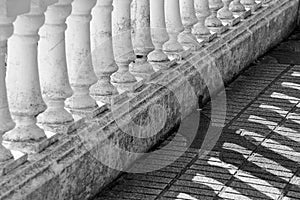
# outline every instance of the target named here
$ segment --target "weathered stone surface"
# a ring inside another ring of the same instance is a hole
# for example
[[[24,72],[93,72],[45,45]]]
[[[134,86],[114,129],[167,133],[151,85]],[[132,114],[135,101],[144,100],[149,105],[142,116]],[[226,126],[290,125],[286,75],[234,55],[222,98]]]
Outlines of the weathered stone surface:
[[[0,185],[0,199],[24,199],[28,200],[43,199],[88,199],[95,195],[102,188],[119,175],[121,169],[126,168],[140,156],[131,152],[145,152],[162,138],[197,106],[199,96],[203,96],[205,101],[210,94],[218,91],[222,85],[217,80],[221,78],[226,82],[230,81],[237,74],[247,65],[288,34],[293,27],[296,19],[298,0],[278,0],[276,4],[271,4],[268,9],[257,11],[256,15],[251,16],[218,38],[207,44],[199,52],[194,52],[193,58],[187,62],[172,67],[158,76],[147,85],[134,91],[133,96],[112,105],[110,111],[106,111],[89,120],[81,121],[81,124],[67,135],[61,135],[58,141],[39,154],[30,157],[30,162],[1,178]],[[163,183],[176,176],[176,173],[168,173],[163,170],[147,174],[147,176],[165,177],[165,181],[160,179]],[[237,162],[242,162],[230,152],[221,156]],[[229,179],[231,174],[220,173],[218,180]],[[159,108],[165,112],[158,112],[155,107]],[[163,123],[156,119],[166,119]],[[188,180],[183,175],[180,180]],[[118,151],[117,147],[127,151]],[[208,86],[213,91],[208,91]],[[270,38],[265,41],[264,37]],[[155,129],[157,134],[153,135]],[[192,174],[196,171],[190,170]],[[212,172],[212,176],[217,174]]]

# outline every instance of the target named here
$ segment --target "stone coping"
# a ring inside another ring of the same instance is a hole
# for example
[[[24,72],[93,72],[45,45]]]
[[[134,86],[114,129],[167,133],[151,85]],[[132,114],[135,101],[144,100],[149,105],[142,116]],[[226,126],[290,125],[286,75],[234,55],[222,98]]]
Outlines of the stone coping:
[[[210,42],[205,44],[202,49],[194,53],[186,60],[181,61],[167,70],[157,74],[153,79],[148,81],[140,88],[117,101],[109,110],[105,109],[97,116],[79,120],[69,129],[68,133],[59,135],[58,141],[54,143],[39,154],[29,156],[29,161],[5,175],[0,177],[0,199],[38,199],[88,199],[94,196],[102,188],[118,176],[121,170],[126,169],[135,160],[161,140],[185,117],[191,113],[198,105],[198,97],[204,101],[223,88],[223,81],[227,83],[254,60],[287,36],[294,27],[297,18],[298,8],[298,0],[278,0],[258,10],[251,16]],[[156,119],[166,119],[161,122]]]

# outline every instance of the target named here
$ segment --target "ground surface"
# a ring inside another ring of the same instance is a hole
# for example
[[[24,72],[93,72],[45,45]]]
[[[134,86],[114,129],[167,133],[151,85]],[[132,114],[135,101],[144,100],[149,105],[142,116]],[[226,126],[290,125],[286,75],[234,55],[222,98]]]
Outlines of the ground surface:
[[[153,199],[165,200],[178,199],[200,200],[205,199],[235,199],[239,200],[246,199],[300,199],[300,29],[294,31],[290,38],[271,50],[244,72],[226,88],[227,106],[225,125],[217,143],[209,154],[205,156],[199,156],[199,149],[210,122],[210,113],[211,107],[208,103],[201,112],[197,111],[185,120],[185,124],[190,124],[187,129],[182,128],[180,134],[182,138],[189,135],[195,125],[201,124],[197,129],[197,137],[191,147],[178,159],[172,164],[165,166],[168,160],[181,154],[184,144],[184,139],[170,137],[168,141],[176,141],[173,146],[165,148],[168,140],[161,144],[157,149],[164,148],[160,153],[152,152],[148,159],[148,166],[142,165],[138,161],[133,168],[151,168],[151,166],[161,166],[161,169],[151,172],[139,174],[133,173],[124,173],[120,178],[98,195],[97,199],[101,200],[136,199],[148,200]],[[214,126],[219,126],[216,122]]]

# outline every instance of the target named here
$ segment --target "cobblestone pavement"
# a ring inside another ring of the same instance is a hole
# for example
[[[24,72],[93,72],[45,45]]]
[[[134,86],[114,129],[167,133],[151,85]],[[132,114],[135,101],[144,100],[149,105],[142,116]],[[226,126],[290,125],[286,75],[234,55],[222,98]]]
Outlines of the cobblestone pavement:
[[[198,136],[192,146],[175,162],[159,170],[142,174],[125,173],[116,181],[104,190],[96,199],[116,200],[120,199],[167,200],[176,199],[181,200],[234,199],[238,200],[251,199],[274,199],[279,200],[300,199],[300,58],[300,29],[295,31],[288,39],[267,53],[244,72],[226,88],[227,108],[225,127],[217,143],[209,154],[203,157],[199,157],[199,147],[210,121],[210,104],[205,105],[201,112],[197,111],[185,120],[192,125],[197,123],[197,116],[200,115],[200,126],[198,130]],[[168,159],[181,153],[182,140],[176,138],[176,145],[158,154],[153,151],[149,165],[163,165]],[[159,149],[173,139],[172,136],[158,147]],[[139,161],[132,167],[141,167]],[[181,135],[188,134],[188,129]]]

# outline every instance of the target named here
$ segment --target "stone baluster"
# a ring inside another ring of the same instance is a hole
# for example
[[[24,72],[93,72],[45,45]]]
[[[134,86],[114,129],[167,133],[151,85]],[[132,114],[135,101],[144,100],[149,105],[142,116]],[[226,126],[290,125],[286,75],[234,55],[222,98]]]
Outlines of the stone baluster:
[[[211,13],[211,14],[206,20],[206,25],[211,31],[221,33],[227,30],[226,29],[220,20],[219,18],[218,20],[217,14],[218,10],[222,8],[223,6],[223,4],[221,0],[209,0],[209,6]]]
[[[246,7],[250,7],[256,4],[255,0],[241,0],[241,3]]]
[[[149,0],[137,0],[136,2],[135,17],[135,30],[134,49],[136,56],[135,62],[132,66],[131,68],[131,72],[135,75],[139,77],[146,78],[150,76],[154,71],[152,65],[147,61],[147,57],[150,52],[154,50],[154,48],[151,37],[150,26],[150,7]]]
[[[241,17],[243,18],[247,17],[247,13],[241,13],[237,15],[239,16],[234,16],[234,14],[230,9],[230,4],[234,1],[232,0],[223,0],[224,5],[223,8],[220,9],[217,14],[221,21],[231,26],[233,26],[239,23],[241,19]]]
[[[194,4],[195,6],[196,15],[198,19],[198,23],[194,25],[193,32],[193,33],[197,38],[205,41],[208,42],[215,38],[216,36],[216,34],[212,34],[205,24],[205,21],[207,18],[211,13],[209,9],[209,5],[208,0],[195,0]]]
[[[8,106],[7,97],[5,78],[6,74],[5,60],[7,43],[7,39],[11,36],[13,29],[12,23],[14,20],[14,18],[11,18],[0,16],[0,29],[2,30],[0,33],[0,164],[13,158],[12,155],[9,150],[2,146],[2,135],[6,132],[12,129],[15,125],[11,117]]]
[[[66,32],[66,43],[67,63],[69,76],[71,85],[73,92],[73,96],[66,101],[66,106],[74,110],[89,110],[97,108],[96,102],[90,95],[90,87],[97,82],[97,78],[93,69],[91,51],[90,22],[92,18],[91,11],[96,4],[97,0],[74,0],[72,4],[72,12],[67,21],[68,28]]]
[[[13,31],[13,27],[12,23],[15,19],[15,17],[12,17],[0,16],[0,31],[1,29],[0,36],[0,143],[0,164],[13,158],[12,155],[9,150],[2,146],[2,135],[6,132],[12,129],[15,125],[11,117],[8,105],[5,79],[6,73],[5,59],[7,50],[7,39],[12,35]],[[1,3],[0,6],[2,6]]]
[[[166,0],[150,0],[150,19],[151,35],[152,39],[155,49],[148,55],[148,59],[155,69],[164,69],[168,68],[168,64],[170,60],[168,58],[166,54],[162,51],[163,44],[169,40],[169,38],[168,34],[166,30],[165,15],[165,6],[164,1]]]
[[[38,33],[39,29],[44,23],[44,13],[48,5],[55,3],[55,0],[31,0],[30,11],[31,12],[18,16],[14,24],[14,34],[8,41],[8,55],[7,86],[9,106],[14,120],[16,124],[15,128],[4,134],[3,139],[8,145],[10,149],[14,148],[14,144],[28,144],[28,145],[36,143],[46,138],[45,132],[36,125],[36,116],[41,113],[47,108],[42,98],[40,86],[37,57],[37,50],[39,37]]]
[[[241,2],[241,0],[233,0],[230,4],[229,8],[232,13],[233,11],[233,14],[235,14],[239,15],[245,12],[246,11],[244,6]]]
[[[111,83],[111,75],[116,72],[118,68],[115,62],[113,47],[112,38],[112,15],[113,5],[112,7],[113,0],[97,0],[97,5],[93,8],[92,13],[93,18],[91,22],[92,56],[94,70],[98,79],[96,84],[91,87],[91,93],[94,98],[99,101],[110,104],[111,102],[111,97],[112,97],[118,94],[117,90]],[[133,81],[136,80],[131,77]]]
[[[233,13],[229,10],[229,6],[232,0],[223,0],[223,6],[219,11],[218,9],[217,15],[219,19],[223,19],[227,20],[234,19]]]
[[[13,23],[16,19],[16,15],[22,14],[30,10],[24,7],[16,13],[11,14],[11,11],[15,12],[15,7],[19,5],[13,5],[13,7],[9,7],[8,0],[0,0],[0,6],[5,12],[0,13],[0,71],[0,165],[8,161],[13,159],[11,152],[2,145],[2,135],[6,132],[14,128],[15,124],[12,119],[10,113],[8,104],[5,77],[6,79],[6,62],[7,46],[7,42],[8,38],[10,38],[13,33]],[[1,171],[0,174],[1,177]],[[17,2],[20,3],[22,2]],[[27,4],[22,4],[25,5]]]
[[[71,114],[65,110],[65,100],[73,94],[69,81],[66,61],[65,40],[65,31],[67,27],[65,22],[67,17],[71,14],[72,6],[71,7],[72,0],[59,0],[56,4],[49,6],[45,14],[46,17],[44,26],[40,30],[40,34],[41,38],[38,46],[39,52],[39,68],[42,92],[43,97],[47,105],[47,110],[38,117],[38,121],[43,124],[53,124],[51,125],[65,124],[73,121],[73,118]]]
[[[260,6],[261,8],[262,3],[257,4],[255,0],[241,0],[241,3],[244,5],[246,9],[251,9],[252,11],[256,11]]]
[[[169,35],[170,39],[164,44],[163,49],[170,57],[177,56],[184,50],[182,46],[178,41],[178,36],[184,29],[181,19],[180,10],[179,0],[165,0],[165,11],[166,23],[167,31]]]
[[[114,9],[112,13],[113,18],[112,22],[113,26],[113,44],[115,59],[117,64],[119,68],[118,71],[111,76],[112,80],[116,87],[122,91],[126,90],[132,87],[133,84],[137,82],[136,78],[129,72],[129,64],[135,60],[135,56],[132,43],[131,32],[131,20],[130,5],[133,0],[113,0]]]
[[[180,0],[180,10],[182,21],[184,27],[184,31],[179,35],[178,40],[183,46],[194,49],[194,50],[199,49],[200,45],[197,41],[197,38],[191,33],[192,31],[193,26],[198,22],[198,20],[196,16],[194,4],[194,0]]]

